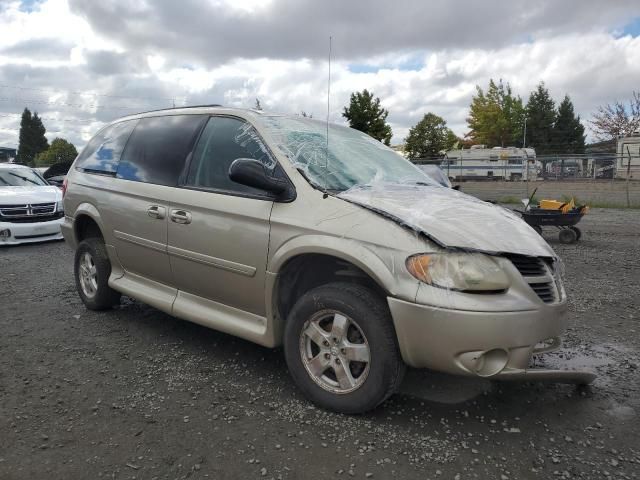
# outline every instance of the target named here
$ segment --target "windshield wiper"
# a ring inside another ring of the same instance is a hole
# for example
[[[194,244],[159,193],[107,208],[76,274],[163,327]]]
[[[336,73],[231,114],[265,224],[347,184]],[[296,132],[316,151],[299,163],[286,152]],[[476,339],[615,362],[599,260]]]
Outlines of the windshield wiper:
[[[28,178],[17,174],[12,172],[8,172],[10,176],[11,175],[16,177],[26,182],[29,182],[35,184],[35,185],[39,185],[38,183]]]

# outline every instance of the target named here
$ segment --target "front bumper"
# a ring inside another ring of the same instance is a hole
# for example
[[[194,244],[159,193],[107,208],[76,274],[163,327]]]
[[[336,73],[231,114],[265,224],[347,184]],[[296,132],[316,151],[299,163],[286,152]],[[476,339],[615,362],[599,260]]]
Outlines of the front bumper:
[[[53,240],[62,240],[61,226],[64,221],[64,217],[50,221],[42,222],[24,223],[0,222],[0,232],[9,230],[10,234],[8,237],[0,236],[0,246],[39,242]]]
[[[545,340],[560,336],[566,329],[566,302],[542,306],[535,310],[498,312],[484,312],[448,309],[413,303],[389,297],[388,302],[393,319],[403,360],[411,367],[424,368],[460,375],[490,377],[513,376],[517,372],[525,372],[537,344]]]

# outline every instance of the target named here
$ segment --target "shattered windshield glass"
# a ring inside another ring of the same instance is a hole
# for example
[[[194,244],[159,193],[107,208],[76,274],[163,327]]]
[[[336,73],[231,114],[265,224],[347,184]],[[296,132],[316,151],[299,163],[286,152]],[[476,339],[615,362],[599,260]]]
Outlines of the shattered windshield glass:
[[[327,143],[327,124],[320,121],[303,118],[280,117],[270,116],[261,119],[273,142],[305,176],[312,185],[331,191],[341,192],[356,186],[362,186],[381,183],[401,183],[437,185],[433,180],[407,160],[382,143],[363,133],[346,127],[330,124],[328,129],[329,139]]]

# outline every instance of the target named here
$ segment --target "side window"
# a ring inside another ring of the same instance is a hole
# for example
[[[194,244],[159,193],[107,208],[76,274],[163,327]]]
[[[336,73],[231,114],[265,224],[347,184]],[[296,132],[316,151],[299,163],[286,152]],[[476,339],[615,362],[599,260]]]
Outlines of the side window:
[[[91,139],[77,159],[76,168],[82,169],[86,171],[102,173],[116,173],[122,152],[131,133],[137,124],[137,120],[130,120],[111,125],[103,129]]]
[[[273,170],[276,166],[276,162],[267,150],[251,125],[241,120],[227,117],[211,117],[206,126],[195,149],[186,182],[187,186],[207,188],[232,192],[265,195],[264,191],[245,186],[232,181],[229,177],[228,173],[231,163],[238,158],[252,158],[260,161],[269,169]]]
[[[206,116],[200,115],[175,115],[171,116],[148,117],[141,119],[133,132],[124,152],[117,170],[117,177],[128,180],[171,186],[177,185],[179,176],[183,168],[186,157],[191,150],[201,126],[206,120]]]

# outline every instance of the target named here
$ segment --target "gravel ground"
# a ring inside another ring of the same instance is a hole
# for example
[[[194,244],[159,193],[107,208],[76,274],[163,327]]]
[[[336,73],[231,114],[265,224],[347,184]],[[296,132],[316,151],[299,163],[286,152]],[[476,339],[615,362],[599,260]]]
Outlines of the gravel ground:
[[[600,375],[591,387],[582,389],[556,384],[500,384],[478,379],[464,379],[423,371],[409,371],[400,393],[370,414],[350,417],[323,412],[305,401],[289,380],[281,349],[271,350],[170,317],[136,301],[124,299],[120,308],[100,313],[86,311],[75,292],[72,275],[72,253],[63,242],[0,249],[0,329],[0,479],[81,478],[151,479],[156,478],[450,478],[640,478],[640,369],[639,289],[640,277],[640,215],[637,211],[594,210],[582,221],[583,239],[578,245],[561,246],[551,231],[547,238],[566,263],[566,285],[570,300],[570,327],[562,350],[546,356],[541,365],[594,368]]]

